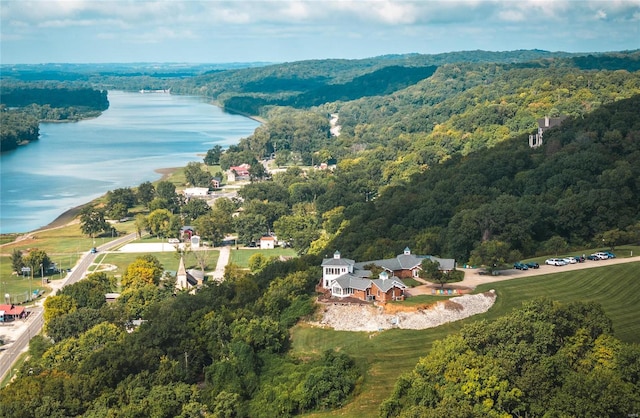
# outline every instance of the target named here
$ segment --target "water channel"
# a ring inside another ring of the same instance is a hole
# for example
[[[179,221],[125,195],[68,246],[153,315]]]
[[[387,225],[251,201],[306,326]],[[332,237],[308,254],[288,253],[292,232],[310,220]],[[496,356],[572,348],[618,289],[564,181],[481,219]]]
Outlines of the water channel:
[[[207,150],[218,144],[225,148],[252,134],[259,123],[246,117],[227,113],[219,108],[209,104],[203,98],[156,93],[146,94],[109,91],[110,108],[97,118],[74,123],[40,123],[40,140],[0,155],[0,233],[15,233],[31,231],[46,225],[67,210],[85,203],[113,189],[124,187],[134,187],[145,181],[154,181],[160,178],[158,168],[181,167],[192,161],[201,161]]]

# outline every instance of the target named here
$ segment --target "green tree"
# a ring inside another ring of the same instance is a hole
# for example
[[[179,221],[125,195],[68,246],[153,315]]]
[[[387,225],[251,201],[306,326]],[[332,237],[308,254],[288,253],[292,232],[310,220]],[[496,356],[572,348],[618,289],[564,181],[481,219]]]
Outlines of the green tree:
[[[170,236],[171,226],[171,219],[172,215],[170,211],[166,209],[156,209],[150,213],[147,217],[147,223],[149,227],[150,232],[154,235],[159,237],[163,237]]]
[[[93,238],[98,234],[103,232],[109,229],[109,224],[105,220],[104,213],[105,212],[92,206],[87,206],[82,209],[80,216],[80,228],[83,233]]]
[[[149,226],[147,218],[148,217],[141,213],[138,213],[134,218],[134,222],[138,238],[141,238],[142,236],[143,231],[149,230]]]
[[[18,275],[21,271],[21,270],[25,265],[23,258],[22,251],[16,248],[15,247],[12,251],[11,256],[11,261],[12,271],[18,273]]]
[[[220,160],[220,156],[222,155],[222,147],[219,145],[215,145],[214,147],[208,150],[204,158],[204,163],[208,166],[210,166],[219,164]]]
[[[258,240],[267,232],[268,227],[266,217],[260,214],[242,214],[234,219],[234,225],[238,235],[238,242],[249,244]]]
[[[151,182],[147,181],[142,183],[138,187],[136,195],[137,200],[143,205],[148,207],[149,203],[154,199],[155,195],[155,187]]]
[[[223,240],[226,232],[229,231],[230,224],[226,224],[226,230],[224,222],[220,222],[221,218],[216,216],[215,210],[213,211],[199,216],[193,223],[199,235],[204,239],[211,240],[212,244],[215,245]],[[229,216],[229,222],[231,222],[231,218]]]
[[[255,253],[249,257],[248,264],[250,270],[255,273],[261,270],[267,265],[269,261],[267,257],[266,257],[261,253]]]
[[[147,285],[158,285],[161,277],[164,270],[157,258],[151,255],[137,257],[133,262],[128,265],[126,270],[122,277],[121,284],[123,288],[130,288],[141,287]]]
[[[187,203],[180,208],[181,213],[184,219],[187,224],[191,224],[197,218],[211,212],[211,208],[205,200],[199,199],[190,199]]]
[[[28,254],[23,257],[23,264],[31,268],[32,274],[41,274],[49,268],[51,261],[49,257],[45,251],[40,249],[32,249]]]
[[[202,169],[201,164],[196,162],[189,162],[184,170],[186,181],[190,184],[195,187],[209,187],[211,182],[211,174],[207,171]]]
[[[299,204],[294,210],[294,214],[280,217],[281,218],[274,222],[274,229],[279,239],[285,241],[291,242],[293,247],[300,254],[306,253],[312,242],[320,236],[320,226],[316,216],[315,205],[311,204]]]
[[[557,235],[555,235],[548,240],[547,240],[543,247],[548,251],[558,256],[560,252],[564,251],[569,247],[565,239]]]
[[[44,306],[44,312],[45,330],[46,332],[47,325],[52,319],[60,316],[68,314],[76,310],[77,306],[75,301],[72,297],[65,295],[57,295],[53,296],[50,296],[45,299]]]
[[[515,261],[510,259],[511,253],[509,245],[505,242],[493,240],[489,240],[481,243],[478,247],[471,252],[470,264],[486,266],[488,271],[492,272],[499,268],[507,262]]]

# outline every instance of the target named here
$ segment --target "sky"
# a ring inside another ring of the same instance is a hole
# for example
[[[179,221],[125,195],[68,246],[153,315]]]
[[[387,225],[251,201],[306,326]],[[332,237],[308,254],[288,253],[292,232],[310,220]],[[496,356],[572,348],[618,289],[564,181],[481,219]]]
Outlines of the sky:
[[[0,64],[73,63],[183,62],[188,63],[287,62],[311,59],[340,58],[355,59],[390,54],[417,53],[427,54],[471,50],[503,51],[522,49],[575,52],[598,52],[640,49],[640,0],[470,0],[466,1],[450,0],[235,0],[231,1],[165,0],[0,0]]]

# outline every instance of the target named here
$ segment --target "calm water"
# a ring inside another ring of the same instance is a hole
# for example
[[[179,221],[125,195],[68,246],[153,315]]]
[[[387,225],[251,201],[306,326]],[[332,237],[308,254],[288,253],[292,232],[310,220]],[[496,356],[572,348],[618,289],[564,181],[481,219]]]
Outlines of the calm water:
[[[27,232],[48,224],[65,211],[102,195],[108,191],[122,187],[134,187],[145,181],[155,181],[161,176],[153,170],[160,168],[185,166],[190,161],[201,161],[207,150],[218,144],[224,148],[250,135],[259,124],[255,121],[241,116],[228,114],[198,98],[163,94],[127,93],[114,91],[109,93],[110,107],[100,118],[73,123],[44,123],[40,125],[40,140],[18,149],[0,154],[0,233]]]

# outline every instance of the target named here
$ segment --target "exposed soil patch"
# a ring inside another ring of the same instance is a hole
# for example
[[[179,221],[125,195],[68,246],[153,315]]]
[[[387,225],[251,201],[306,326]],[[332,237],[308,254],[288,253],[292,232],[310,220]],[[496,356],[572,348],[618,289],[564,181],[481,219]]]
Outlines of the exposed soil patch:
[[[332,328],[336,330],[351,331],[362,331],[373,332],[392,328],[409,329],[423,329],[430,328],[469,317],[487,311],[495,301],[496,295],[493,290],[482,294],[468,295],[456,297],[429,305],[414,306],[399,310],[397,306],[385,311],[385,307],[363,304],[352,305],[346,304],[329,304],[323,305],[322,319],[311,324],[313,325]]]

